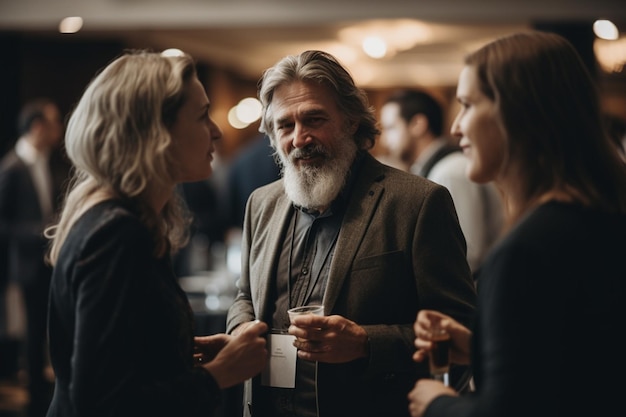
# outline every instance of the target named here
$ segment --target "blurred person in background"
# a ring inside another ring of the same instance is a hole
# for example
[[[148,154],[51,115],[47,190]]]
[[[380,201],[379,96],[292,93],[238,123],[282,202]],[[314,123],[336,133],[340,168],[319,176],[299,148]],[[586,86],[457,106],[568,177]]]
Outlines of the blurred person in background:
[[[466,176],[467,160],[458,144],[443,135],[443,109],[437,100],[426,92],[408,89],[398,91],[387,97],[380,111],[381,139],[393,157],[402,162],[401,169],[420,175],[446,187],[450,191],[467,244],[467,258],[473,273],[476,274],[486,254],[498,238],[502,229],[503,215],[502,203],[498,192],[493,184],[479,184],[471,182]]]
[[[38,98],[28,102],[21,109],[18,121],[18,131],[20,135],[13,149],[4,156],[0,164],[0,245],[6,252],[8,280],[17,284],[24,302],[26,331],[25,350],[25,365],[28,378],[29,414],[33,416],[44,415],[49,403],[53,385],[44,373],[48,362],[46,331],[48,296],[52,268],[44,262],[47,245],[43,230],[54,221],[69,171],[69,165],[64,158],[62,150],[63,126],[60,110],[55,102],[48,98]]]
[[[231,227],[242,229],[245,212],[245,208],[248,198],[253,191],[263,185],[268,184],[280,178],[280,167],[275,158],[275,152],[267,135],[260,134],[234,158],[230,166],[228,174],[227,186],[229,195],[229,203],[228,208]]]
[[[183,203],[175,187],[181,182],[198,181],[211,175],[214,144],[223,135],[210,116],[211,104],[197,75],[194,62],[189,55],[170,57],[145,51],[130,51],[113,61],[91,81],[69,119],[66,137],[67,152],[76,169],[58,225],[47,231],[52,239],[49,258],[54,267],[50,295],[49,331],[51,360],[56,376],[54,395],[48,413],[48,417],[139,416],[167,417],[176,416],[212,416],[221,400],[222,389],[231,387],[258,373],[266,363],[265,323],[256,322],[237,337],[221,334],[194,337],[194,319],[189,303],[172,270],[171,255],[185,243],[190,221],[184,214]]]
[[[243,229],[242,266],[237,298],[228,312],[227,331],[238,335],[258,318],[270,324],[273,333],[269,337],[272,351],[277,344],[284,355],[273,352],[267,370],[246,384],[244,412],[255,417],[408,416],[406,395],[417,377],[428,375],[428,366],[412,363],[413,321],[420,308],[441,308],[467,326],[473,313],[475,290],[465,252],[465,243],[449,192],[443,186],[381,164],[369,152],[378,134],[375,116],[364,92],[356,86],[349,72],[331,55],[321,51],[307,51],[286,57],[264,73],[258,94],[264,107],[260,130],[268,135],[280,159],[283,178],[252,192],[247,204]],[[302,315],[291,325],[286,311],[292,307],[322,303],[326,316]]]
[[[561,36],[545,32],[523,32],[498,39],[468,55],[458,81],[457,98],[462,106],[451,129],[469,160],[468,177],[476,183],[496,182],[505,199],[507,233],[486,258],[478,278],[478,303],[472,329],[441,311],[420,311],[415,324],[416,361],[424,361],[431,345],[431,323],[441,321],[452,337],[452,361],[472,365],[476,391],[463,396],[435,380],[419,379],[409,395],[412,417],[480,416],[484,417],[561,416],[622,416],[626,366],[615,338],[625,323],[626,269],[626,166],[603,126],[598,93],[589,72],[573,46]]]
[[[222,203],[219,187],[209,179],[178,184],[177,189],[185,203],[193,219],[190,228],[190,238],[187,244],[174,255],[173,262],[174,270],[178,277],[189,276],[199,272],[214,269],[222,265],[216,265],[210,250],[217,245],[223,245],[226,231],[226,220],[223,216],[221,207]]]

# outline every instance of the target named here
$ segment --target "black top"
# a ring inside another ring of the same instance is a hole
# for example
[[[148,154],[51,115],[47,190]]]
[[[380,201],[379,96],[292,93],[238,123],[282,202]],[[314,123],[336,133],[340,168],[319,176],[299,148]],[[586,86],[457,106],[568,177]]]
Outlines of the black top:
[[[436,399],[427,410],[426,417],[510,416],[601,416],[624,415],[621,397],[626,390],[626,363],[623,359],[621,340],[626,320],[626,216],[590,210],[577,205],[551,202],[540,206],[526,217],[492,252],[486,260],[478,280],[477,320],[474,326],[472,360],[477,390],[475,395],[458,398],[444,397]]]
[[[48,416],[179,416],[210,416],[220,399],[220,391],[213,377],[203,369],[193,367],[193,316],[185,294],[177,283],[167,256],[157,259],[153,254],[153,239],[133,211],[118,201],[105,201],[89,209],[73,226],[61,250],[51,283],[49,324],[50,354],[56,378],[55,390]]]

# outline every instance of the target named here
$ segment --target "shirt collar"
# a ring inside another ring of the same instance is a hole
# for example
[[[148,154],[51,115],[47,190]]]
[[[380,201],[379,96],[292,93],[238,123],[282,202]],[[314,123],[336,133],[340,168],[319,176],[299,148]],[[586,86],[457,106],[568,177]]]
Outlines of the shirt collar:
[[[47,153],[40,151],[36,148],[25,138],[21,136],[18,140],[15,146],[15,151],[20,158],[28,165],[33,165],[39,160],[45,160],[47,157]]]
[[[422,168],[426,165],[427,161],[441,148],[446,145],[447,141],[445,137],[439,137],[425,148],[419,155],[415,161],[410,168],[410,172],[416,174],[420,172]]]

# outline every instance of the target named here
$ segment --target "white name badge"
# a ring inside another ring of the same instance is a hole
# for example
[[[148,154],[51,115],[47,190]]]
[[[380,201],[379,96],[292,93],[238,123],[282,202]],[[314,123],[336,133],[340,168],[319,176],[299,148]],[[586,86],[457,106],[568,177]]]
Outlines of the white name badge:
[[[268,349],[270,353],[270,357],[266,366],[261,375],[261,385],[281,388],[295,388],[296,361],[297,357],[297,350],[293,343],[296,336],[285,334],[270,334],[268,341]]]

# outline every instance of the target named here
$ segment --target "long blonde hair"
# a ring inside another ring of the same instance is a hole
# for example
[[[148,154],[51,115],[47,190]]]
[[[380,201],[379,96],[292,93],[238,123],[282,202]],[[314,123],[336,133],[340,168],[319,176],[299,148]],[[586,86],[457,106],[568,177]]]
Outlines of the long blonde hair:
[[[184,87],[196,74],[193,59],[187,55],[171,57],[148,51],[129,51],[112,62],[94,78],[85,91],[69,119],[65,140],[67,153],[74,166],[74,173],[59,223],[46,231],[46,235],[52,239],[48,260],[53,266],[58,258],[60,250],[72,226],[93,200],[96,193],[104,191],[109,195],[131,202],[139,211],[142,222],[152,231],[155,242],[155,255],[161,256],[186,244],[189,221],[183,202],[175,192],[158,215],[146,202],[147,187],[173,187],[175,163],[169,151],[172,140],[168,129],[175,122],[178,111],[185,101]]]

